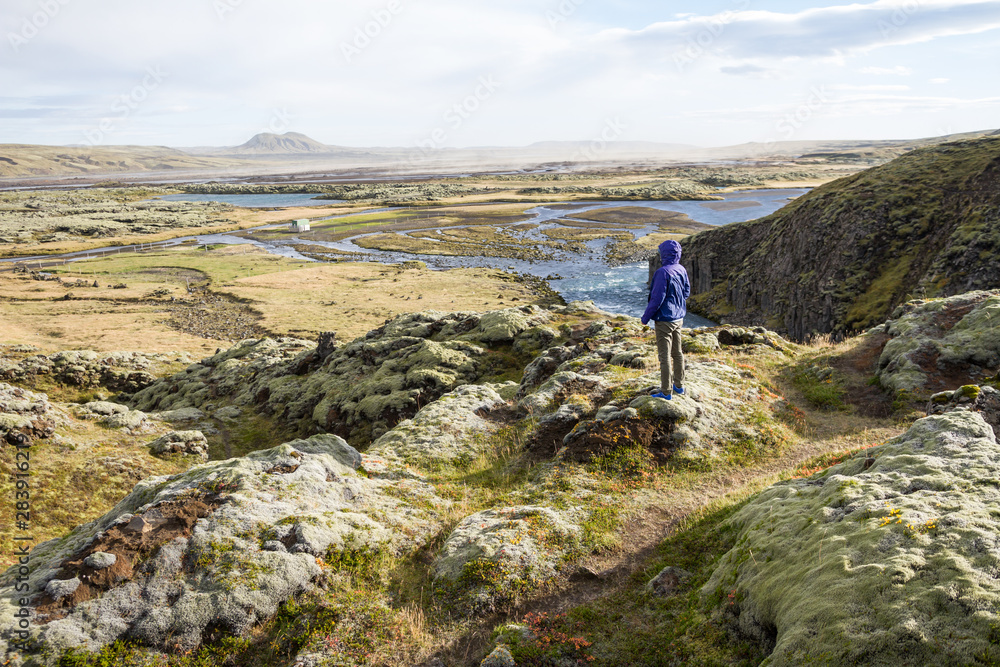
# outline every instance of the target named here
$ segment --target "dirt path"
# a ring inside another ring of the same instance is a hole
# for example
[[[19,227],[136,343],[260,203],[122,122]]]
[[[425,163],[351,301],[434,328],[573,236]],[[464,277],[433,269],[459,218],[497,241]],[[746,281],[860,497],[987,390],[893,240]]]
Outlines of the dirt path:
[[[872,412],[882,415],[882,408],[873,411],[854,409],[842,412],[821,411],[802,407],[805,418],[804,433],[798,436],[784,452],[748,467],[720,469],[697,477],[664,478],[650,491],[658,497],[633,509],[618,533],[623,537],[620,548],[609,552],[593,554],[581,560],[577,570],[550,592],[523,605],[506,616],[513,622],[530,612],[563,613],[575,607],[609,596],[629,586],[635,574],[647,568],[654,558],[657,547],[687,521],[721,501],[737,501],[748,497],[798,470],[806,463],[820,455],[876,446],[903,432],[906,425],[894,423],[889,418],[868,416]],[[445,661],[456,660],[463,664],[491,648],[492,628],[504,619],[492,618],[480,623],[446,650]],[[864,349],[859,356],[853,348],[839,369],[847,375],[847,384],[854,387],[865,385],[870,366],[860,363],[854,356],[872,358]],[[794,406],[808,406],[807,401],[790,383],[781,381],[781,391]]]

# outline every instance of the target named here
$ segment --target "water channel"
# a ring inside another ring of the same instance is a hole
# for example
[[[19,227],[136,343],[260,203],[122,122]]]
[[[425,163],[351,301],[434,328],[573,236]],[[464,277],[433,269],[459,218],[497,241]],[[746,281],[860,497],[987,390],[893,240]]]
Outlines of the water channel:
[[[581,253],[556,251],[544,260],[525,260],[491,257],[439,256],[372,250],[355,245],[354,240],[366,235],[362,234],[340,242],[324,242],[294,237],[278,239],[259,239],[249,235],[212,234],[173,239],[168,245],[196,242],[200,244],[252,244],[275,254],[309,261],[292,247],[301,244],[327,247],[334,250],[362,253],[371,260],[386,263],[419,260],[436,270],[462,267],[498,269],[547,278],[551,287],[567,300],[591,300],[603,310],[640,317],[646,305],[648,268],[644,261],[611,268],[603,261],[604,251],[611,240],[603,239],[586,242],[586,251]],[[549,240],[540,233],[546,229],[558,226],[557,219],[574,217],[600,208],[643,207],[687,214],[693,220],[714,226],[756,219],[776,211],[793,199],[807,192],[803,189],[755,190],[720,193],[721,201],[605,201],[537,206],[525,212],[533,218],[524,221],[538,226],[523,233],[525,241]],[[314,199],[315,195],[282,195],[174,195],[162,198],[177,201],[215,201],[256,208],[299,206],[326,206],[339,202]],[[708,326],[711,322],[690,314],[684,324],[689,327]],[[637,238],[660,230],[655,224],[630,230]],[[280,228],[286,225],[270,225],[256,229]],[[98,251],[75,253],[79,258]]]

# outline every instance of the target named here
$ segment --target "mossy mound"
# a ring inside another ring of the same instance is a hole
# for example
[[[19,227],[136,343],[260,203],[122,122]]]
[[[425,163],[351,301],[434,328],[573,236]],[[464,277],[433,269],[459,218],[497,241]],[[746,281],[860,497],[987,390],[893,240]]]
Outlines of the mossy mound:
[[[5,439],[12,444],[29,444],[33,438],[48,438],[55,432],[56,426],[65,423],[66,415],[49,401],[47,395],[12,386],[5,383],[0,383],[0,443]]]
[[[234,459],[200,465],[180,475],[145,479],[117,506],[101,518],[33,549],[26,579],[28,593],[14,589],[20,572],[16,566],[0,577],[0,654],[6,654],[18,622],[14,615],[21,597],[31,597],[30,642],[42,664],[54,664],[67,649],[97,650],[121,639],[156,651],[185,652],[220,634],[244,636],[276,613],[280,605],[309,588],[322,571],[373,557],[380,553],[398,554],[422,545],[440,526],[436,509],[449,505],[417,477],[358,472],[362,457],[337,436],[319,435]],[[111,554],[116,558],[110,567],[101,566],[108,558],[96,554]]]
[[[442,395],[458,387],[498,373],[497,358],[489,346],[516,346],[522,335],[535,347],[539,326],[550,320],[552,314],[533,306],[479,314],[425,312],[402,315],[353,342],[329,351],[326,357],[317,361],[314,344],[294,339],[247,340],[173,376],[161,380],[128,398],[130,404],[146,411],[198,407],[220,397],[237,406],[252,406],[253,411],[274,417],[306,434],[320,430],[336,433],[358,444],[367,444]]]
[[[365,453],[370,457],[417,466],[438,467],[442,465],[466,463],[475,459],[491,447],[490,436],[498,426],[483,417],[491,411],[507,404],[496,390],[499,386],[464,385],[445,395],[422,409],[410,420],[405,420],[377,440]]]
[[[806,479],[795,479],[770,487],[730,519],[741,531],[735,547],[724,558],[701,593],[718,605],[718,616],[737,636],[757,642],[770,655],[765,664],[966,665],[978,658],[986,665],[1000,660],[1000,584],[994,575],[1000,566],[995,547],[1000,524],[995,508],[1000,500],[1000,448],[992,430],[977,413],[960,411],[919,420],[901,437]]]
[[[556,575],[566,556],[578,546],[581,530],[582,512],[556,511],[544,506],[517,506],[479,512],[467,517],[454,529],[441,549],[434,566],[436,592],[443,600],[456,604],[459,609],[474,613],[489,613],[507,609]]]
[[[155,380],[154,371],[177,361],[191,362],[187,354],[147,354],[135,352],[120,352],[100,353],[89,350],[74,350],[45,355],[26,355],[13,352],[0,353],[0,381],[34,384],[43,379],[70,386],[87,388],[102,387],[114,392],[134,392],[146,387]]]
[[[885,325],[870,331],[868,335],[885,335],[890,337],[879,358],[877,375],[882,384],[898,392],[908,392],[922,396],[977,383],[1000,369],[1000,290],[973,292],[943,299],[913,301],[899,307]]]

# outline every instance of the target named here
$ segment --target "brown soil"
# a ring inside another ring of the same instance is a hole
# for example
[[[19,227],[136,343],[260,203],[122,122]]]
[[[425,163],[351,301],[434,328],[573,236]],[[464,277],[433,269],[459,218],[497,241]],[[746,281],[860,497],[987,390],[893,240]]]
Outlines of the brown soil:
[[[64,617],[78,604],[97,597],[103,592],[133,579],[139,565],[153,555],[160,546],[179,537],[189,537],[197,521],[208,516],[225,501],[217,494],[203,494],[182,500],[169,501],[156,505],[140,515],[135,515],[129,522],[116,525],[105,531],[102,537],[82,551],[64,561],[55,578],[61,580],[79,578],[82,582],[74,593],[59,600],[54,600],[46,593],[42,594],[35,607],[38,614],[38,622],[44,624]],[[96,570],[86,565],[83,561],[94,552],[110,553],[117,557],[115,564],[105,569]]]
[[[910,355],[910,359],[920,367],[926,374],[926,380],[923,386],[926,391],[930,393],[956,389],[962,386],[970,384],[977,384],[982,378],[982,367],[966,363],[940,362],[940,352],[932,346],[926,344]]]
[[[597,423],[583,436],[574,439],[567,445],[567,456],[574,461],[587,462],[593,458],[609,454],[621,445],[636,443],[653,453],[658,459],[665,460],[669,455],[667,448],[669,434],[674,424],[650,419],[638,419],[636,420],[623,420],[606,423]]]
[[[977,302],[942,310],[935,315],[931,324],[942,332],[946,332],[952,329],[961,320],[978,306],[980,302]]]
[[[171,328],[184,333],[204,338],[232,342],[252,338],[258,338],[274,335],[258,323],[263,319],[260,313],[247,305],[225,294],[203,290],[194,290],[191,299],[170,302],[165,305],[171,315],[164,323]]]
[[[886,333],[864,338],[863,342],[844,355],[839,355],[830,359],[830,364],[845,380],[846,393],[843,398],[844,402],[853,407],[857,413],[865,417],[878,418],[887,418],[893,414],[892,400],[888,393],[870,382],[874,376],[879,358],[890,337]]]

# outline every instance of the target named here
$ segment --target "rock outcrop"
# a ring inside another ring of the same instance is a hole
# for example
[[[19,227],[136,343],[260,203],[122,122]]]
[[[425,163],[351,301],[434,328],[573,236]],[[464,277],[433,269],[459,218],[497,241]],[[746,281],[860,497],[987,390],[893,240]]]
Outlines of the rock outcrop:
[[[1000,568],[996,539],[1000,526],[995,507],[999,501],[1000,448],[992,428],[974,411],[955,411],[918,420],[903,436],[811,477],[778,483],[754,499],[730,519],[741,531],[734,547],[723,559],[702,593],[709,599],[721,601],[719,616],[739,637],[758,643],[769,654],[768,665],[835,664],[971,664],[974,655],[990,662],[1000,658],[994,643],[1000,615],[1000,584],[994,575]]]
[[[1000,253],[1000,138],[992,137],[915,150],[889,163],[817,188],[776,213],[756,221],[730,225],[697,234],[685,240],[683,262],[692,280],[691,310],[717,321],[764,326],[787,333],[797,341],[816,333],[863,331],[884,321],[897,305],[917,296],[946,296],[1000,286],[1000,264],[991,260]]]
[[[552,318],[550,313],[533,306],[479,314],[422,312],[399,316],[366,336],[331,351],[317,368],[314,357],[315,343],[288,338],[248,340],[158,382],[131,396],[129,403],[145,412],[196,408],[218,398],[274,416],[306,433],[318,430],[336,433],[356,443],[373,440],[439,397],[461,385],[474,383],[491,371],[487,346],[530,346],[539,337],[551,337],[551,333],[540,326]]]
[[[45,355],[25,355],[0,352],[0,380],[11,382],[32,382],[44,377],[65,385],[81,387],[103,387],[113,392],[134,392],[146,387],[154,381],[156,377],[151,373],[161,366],[180,360],[191,362],[187,354],[147,354],[135,352],[119,352],[101,353],[89,350],[74,350]]]
[[[5,439],[13,444],[26,444],[35,438],[47,438],[54,434],[57,425],[65,422],[65,415],[49,401],[47,395],[26,390],[0,382],[0,443]]]
[[[31,636],[55,660],[68,648],[95,650],[121,639],[160,651],[183,652],[201,645],[208,635],[219,630],[242,637],[277,612],[279,605],[306,590],[325,568],[335,568],[348,554],[401,553],[423,544],[440,524],[435,508],[445,508],[449,503],[411,473],[403,477],[359,472],[361,456],[335,435],[319,435],[235,459],[200,465],[181,475],[144,480],[109,513],[61,538],[37,546],[32,552],[27,582],[32,599]],[[14,614],[21,596],[13,587],[19,571],[15,568],[0,576],[0,636],[11,640],[17,621]],[[0,639],[0,655],[9,643]]]
[[[913,301],[898,307],[887,323],[868,332],[872,336],[889,337],[879,358],[877,376],[882,384],[898,392],[909,392],[925,397],[930,394],[978,383],[1000,373],[1000,290],[969,293],[943,299]]]

